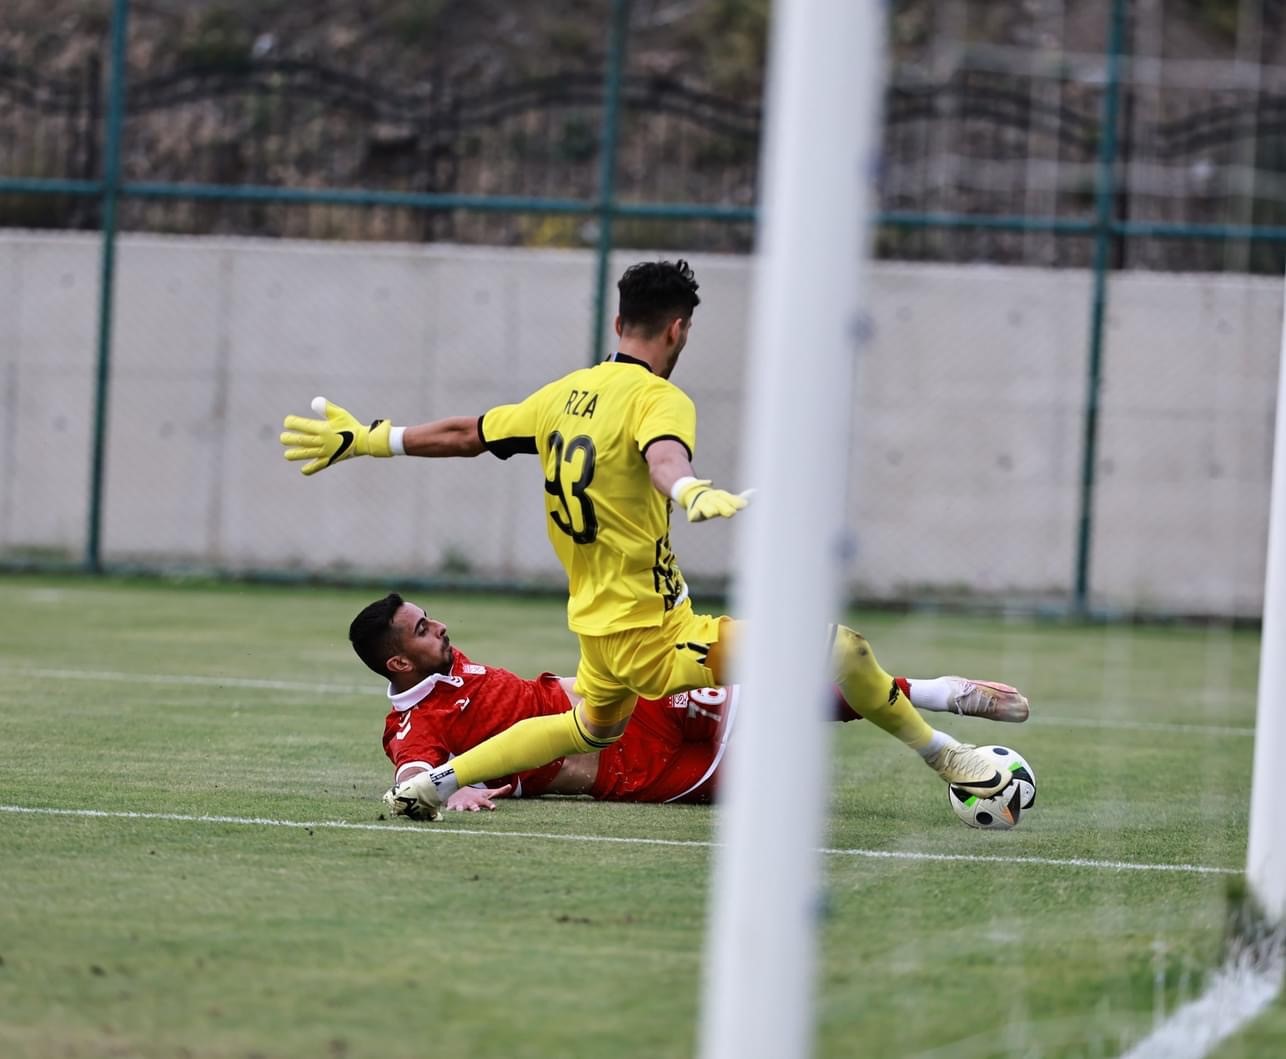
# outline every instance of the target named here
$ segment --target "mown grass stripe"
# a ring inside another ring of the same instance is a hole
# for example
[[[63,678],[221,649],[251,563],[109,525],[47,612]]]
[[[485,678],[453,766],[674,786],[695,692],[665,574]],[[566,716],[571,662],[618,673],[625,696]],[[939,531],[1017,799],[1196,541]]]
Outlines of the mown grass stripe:
[[[44,807],[0,805],[0,812],[31,815],[275,827],[371,831],[443,836],[475,836],[634,845],[641,845],[711,849],[719,844],[708,840],[679,840],[648,837],[595,835],[462,828],[446,824],[430,825],[365,823],[336,820],[324,821],[300,821],[271,818]],[[818,852],[832,856],[911,861],[1019,864],[1114,871],[1147,871],[1201,874],[1240,875],[1242,870],[1208,865],[1129,862],[1088,859],[954,854],[899,850],[879,850],[823,847]]]
[[[155,686],[229,687],[300,692],[314,694],[379,694],[382,689],[376,684],[354,684],[334,682],[311,682],[281,679],[183,674],[134,673],[117,671],[0,666],[0,675],[53,680],[89,680]],[[1025,726],[1150,731],[1211,736],[1254,737],[1254,726],[1214,725],[1175,722],[1153,722],[1104,717],[1072,717],[1056,714],[1048,715],[1035,712]]]
[[[147,674],[115,671],[41,668],[27,667],[0,667],[0,675],[53,680],[89,680],[153,686],[231,687],[313,693],[369,694],[383,690],[377,683],[358,684],[295,681],[291,680],[186,674]]]

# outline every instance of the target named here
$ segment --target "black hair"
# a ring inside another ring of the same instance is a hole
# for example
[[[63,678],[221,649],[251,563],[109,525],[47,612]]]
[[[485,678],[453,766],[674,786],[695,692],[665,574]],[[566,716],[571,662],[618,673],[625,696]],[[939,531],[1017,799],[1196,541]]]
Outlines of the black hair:
[[[636,328],[649,338],[656,336],[675,318],[690,318],[700,300],[697,294],[698,286],[692,269],[684,259],[674,262],[664,261],[639,263],[628,268],[618,282],[619,297],[619,313],[623,328]]]
[[[400,642],[392,624],[394,616],[405,601],[398,593],[390,593],[388,596],[365,607],[350,624],[349,639],[357,655],[371,670],[388,679],[393,678],[386,667],[387,660],[399,651]]]

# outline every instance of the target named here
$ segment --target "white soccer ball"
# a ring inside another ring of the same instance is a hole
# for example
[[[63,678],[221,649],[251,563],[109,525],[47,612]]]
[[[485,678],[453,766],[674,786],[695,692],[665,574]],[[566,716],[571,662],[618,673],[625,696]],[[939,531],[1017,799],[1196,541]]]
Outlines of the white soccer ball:
[[[968,826],[983,829],[1007,830],[1017,826],[1022,814],[1033,806],[1036,798],[1036,776],[1029,763],[1016,751],[1006,746],[992,745],[977,748],[982,752],[993,757],[998,768],[1010,776],[1010,782],[997,794],[989,798],[981,798],[955,786],[948,786],[949,803],[959,819]]]

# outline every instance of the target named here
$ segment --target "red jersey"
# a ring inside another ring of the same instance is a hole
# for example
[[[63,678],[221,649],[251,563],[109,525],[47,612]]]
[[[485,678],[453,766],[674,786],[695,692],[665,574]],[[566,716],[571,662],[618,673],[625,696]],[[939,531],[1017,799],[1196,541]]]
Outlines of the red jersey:
[[[639,699],[623,737],[599,753],[596,777],[589,794],[597,800],[703,803],[711,801],[717,789],[718,770],[737,715],[739,688],[734,686],[687,691],[660,699]],[[385,721],[383,747],[398,773],[406,766],[434,767],[525,718],[564,712],[571,706],[556,676],[547,672],[529,681],[505,669],[475,664],[457,648],[449,674],[434,674],[404,693],[389,695],[392,708]],[[547,790],[564,763],[563,757],[540,768],[491,781],[497,786],[512,782],[515,797],[536,797]],[[842,721],[860,718],[836,691],[835,718]]]
[[[408,766],[434,767],[525,718],[563,712],[571,706],[556,676],[545,673],[530,681],[504,669],[476,664],[456,649],[449,674],[434,674],[404,693],[389,695],[392,708],[385,721],[383,748],[398,772]],[[591,796],[604,800],[639,801],[709,801],[714,788],[714,775],[727,733],[722,722],[725,703],[735,702],[735,690],[718,688],[679,694],[658,700],[640,699],[623,737],[601,753]],[[491,781],[497,785],[513,783],[515,796],[535,797],[546,791],[564,762],[562,757],[538,769]]]
[[[717,792],[720,766],[737,718],[740,696],[739,685],[697,689],[656,700],[640,698],[624,734],[617,742],[600,752],[596,777],[590,793],[595,799],[638,802],[709,803]],[[844,722],[860,718],[836,688],[832,709],[835,720]]]
[[[533,680],[525,680],[506,670],[474,663],[456,648],[450,674],[433,674],[406,692],[389,695],[392,708],[385,721],[383,747],[397,770],[412,764],[434,767],[526,718],[564,712],[571,707],[555,675],[545,673]],[[497,783],[514,782],[515,795],[535,796],[544,791],[563,764],[561,759],[517,777],[497,778]]]
[[[640,698],[622,738],[599,753],[598,770],[590,793],[594,799],[654,803],[664,802],[709,803],[717,789],[718,771],[736,716],[740,688],[734,685],[681,692],[658,700]]]

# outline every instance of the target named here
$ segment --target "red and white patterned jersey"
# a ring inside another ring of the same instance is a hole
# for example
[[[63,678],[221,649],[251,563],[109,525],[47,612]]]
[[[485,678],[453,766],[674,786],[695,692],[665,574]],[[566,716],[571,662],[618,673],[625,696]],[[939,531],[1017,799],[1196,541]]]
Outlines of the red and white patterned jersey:
[[[722,688],[704,688],[656,699],[640,698],[621,738],[599,753],[596,777],[589,793],[596,799],[613,801],[702,803],[711,801],[717,788],[718,772],[736,717],[740,692],[737,685]],[[571,706],[556,676],[545,672],[535,679],[523,679],[505,669],[477,664],[456,649],[450,673],[432,675],[404,693],[389,693],[392,708],[385,721],[383,748],[398,772],[408,766],[435,767],[526,718],[564,712]],[[516,797],[535,797],[547,791],[565,761],[562,757],[541,768],[490,781],[496,786],[512,783]],[[845,721],[859,718],[835,692],[835,720]]]
[[[546,673],[530,681],[504,669],[476,664],[456,648],[450,674],[434,674],[405,692],[389,695],[392,708],[385,721],[383,747],[397,771],[409,765],[436,766],[526,718],[564,712],[571,706],[555,675]],[[513,782],[516,795],[535,796],[545,790],[563,764],[561,758],[537,770],[496,780],[496,785]]]
[[[712,801],[717,789],[718,771],[736,716],[740,691],[737,685],[681,692],[658,700],[640,698],[622,738],[599,753],[597,773],[590,794],[597,800],[657,803],[664,802],[707,803]]]
[[[596,777],[590,792],[593,798],[606,801],[709,803],[717,793],[720,767],[737,718],[741,694],[738,684],[725,687],[701,688],[655,700],[640,698],[622,738],[599,753]],[[859,718],[836,688],[832,707],[834,720],[843,722]]]
[[[474,663],[457,648],[449,674],[434,674],[405,692],[388,694],[392,708],[385,721],[383,746],[397,773],[409,766],[433,767],[526,718],[564,712],[571,707],[557,677],[547,672],[529,681],[504,669]],[[660,802],[674,800],[707,802],[713,793],[715,773],[731,725],[724,724],[725,706],[736,702],[736,689],[718,688],[681,693],[658,700],[640,699],[622,738],[601,753],[591,796],[604,800]],[[540,768],[490,781],[496,786],[512,782],[515,797],[535,797],[546,791],[563,765],[563,757]]]

